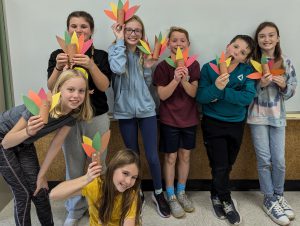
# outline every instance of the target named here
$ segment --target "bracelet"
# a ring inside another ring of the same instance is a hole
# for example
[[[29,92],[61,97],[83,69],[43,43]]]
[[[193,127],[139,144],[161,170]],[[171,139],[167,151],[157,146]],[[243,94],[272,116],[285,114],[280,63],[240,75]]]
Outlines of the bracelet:
[[[27,125],[26,127],[25,131],[26,129],[26,133],[29,137],[33,136],[29,133]]]
[[[56,68],[58,67],[56,65],[55,68],[57,71],[62,71],[63,69]]]

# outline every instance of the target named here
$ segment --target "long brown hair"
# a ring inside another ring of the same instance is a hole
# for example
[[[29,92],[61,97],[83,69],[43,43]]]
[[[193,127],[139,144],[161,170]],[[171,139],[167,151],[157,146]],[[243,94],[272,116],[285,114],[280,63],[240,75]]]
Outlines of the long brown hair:
[[[109,163],[106,171],[102,179],[103,182],[102,187],[102,197],[100,198],[99,213],[99,218],[103,225],[107,225],[111,219],[112,213],[113,212],[116,195],[120,194],[116,189],[113,181],[113,177],[115,170],[126,165],[133,164],[137,165],[139,175],[132,187],[121,193],[122,198],[121,209],[122,210],[119,225],[122,226],[127,215],[129,211],[131,205],[136,196],[138,198],[137,203],[135,222],[135,226],[140,224],[140,218],[141,202],[139,194],[140,185],[141,181],[140,174],[141,168],[139,156],[132,150],[127,149],[125,150],[121,150],[116,153]]]
[[[271,27],[275,28],[275,29],[277,33],[278,37],[280,37],[279,30],[275,23],[267,21],[262,23],[257,27],[255,34],[255,38],[254,38],[257,45],[254,55],[254,59],[260,61],[261,57],[262,57],[262,53],[261,49],[258,45],[258,36],[259,32],[265,28],[266,27]],[[282,51],[280,46],[280,42],[278,42],[275,47],[274,56],[274,60],[275,62],[281,59]]]

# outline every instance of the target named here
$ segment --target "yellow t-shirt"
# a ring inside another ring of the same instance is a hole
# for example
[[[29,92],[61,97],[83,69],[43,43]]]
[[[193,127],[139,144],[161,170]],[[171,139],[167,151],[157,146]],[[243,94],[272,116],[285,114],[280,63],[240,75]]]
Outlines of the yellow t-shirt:
[[[99,219],[98,215],[99,205],[99,200],[102,195],[101,192],[102,182],[100,178],[96,178],[90,183],[82,189],[82,195],[86,197],[88,203],[89,209],[90,221],[89,219],[90,226],[102,226]],[[109,226],[119,226],[120,219],[121,213],[121,206],[122,196],[119,194],[116,198],[112,215],[111,220],[108,225]],[[129,212],[126,218],[135,218],[136,214],[137,202],[137,197],[135,197],[133,202],[130,207]],[[136,192],[135,195],[137,194]]]

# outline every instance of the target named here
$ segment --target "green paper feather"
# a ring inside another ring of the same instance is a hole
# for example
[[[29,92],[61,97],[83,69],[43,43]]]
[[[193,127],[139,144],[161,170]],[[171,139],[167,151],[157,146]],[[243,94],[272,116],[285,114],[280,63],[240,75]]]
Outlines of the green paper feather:
[[[218,55],[216,55],[216,64],[219,65],[219,61],[220,59]]]
[[[162,39],[162,35],[160,31],[158,39],[159,43],[161,43]]]
[[[167,57],[165,60],[169,65],[175,68],[176,68],[176,64],[175,63],[171,58]]]
[[[261,64],[267,64],[268,62],[268,60],[266,56],[264,55],[262,55],[261,60]]]
[[[118,7],[116,8],[121,9],[123,8],[123,4],[121,0],[119,0],[118,3]]]
[[[93,148],[98,152],[99,150],[100,152],[101,144],[101,137],[99,132],[98,132],[94,135],[92,143]]]
[[[24,104],[28,110],[28,111],[34,115],[38,115],[40,110],[39,109],[37,105],[30,99],[26,96],[23,96],[23,100]]]
[[[67,31],[65,31],[65,42],[66,44],[70,44],[71,42],[71,38]]]
[[[151,54],[142,46],[137,46],[142,52],[148,55]]]

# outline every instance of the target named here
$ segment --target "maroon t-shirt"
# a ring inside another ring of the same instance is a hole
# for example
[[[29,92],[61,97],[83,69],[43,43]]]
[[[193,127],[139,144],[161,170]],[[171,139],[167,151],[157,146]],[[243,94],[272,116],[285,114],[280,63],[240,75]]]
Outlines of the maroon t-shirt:
[[[167,125],[174,126],[174,127],[183,128],[197,125],[199,122],[199,115],[195,98],[190,97],[185,91],[180,82],[171,96],[165,100],[160,100],[159,113],[161,122]],[[161,61],[157,66],[154,73],[153,80],[153,84],[156,86],[166,86],[173,80],[175,68],[169,65],[166,61]],[[189,75],[190,76],[189,81],[191,83],[200,79],[200,66],[197,60],[193,64],[188,67]]]

